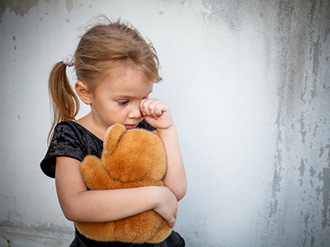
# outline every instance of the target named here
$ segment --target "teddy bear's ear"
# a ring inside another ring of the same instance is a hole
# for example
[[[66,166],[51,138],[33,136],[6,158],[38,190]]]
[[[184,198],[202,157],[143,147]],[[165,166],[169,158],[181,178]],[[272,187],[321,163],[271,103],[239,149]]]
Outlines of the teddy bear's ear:
[[[121,124],[115,124],[108,128],[108,129],[105,135],[104,144],[104,148],[103,152],[107,155],[110,155],[116,147],[118,143],[121,138],[126,132],[127,131],[125,127]]]

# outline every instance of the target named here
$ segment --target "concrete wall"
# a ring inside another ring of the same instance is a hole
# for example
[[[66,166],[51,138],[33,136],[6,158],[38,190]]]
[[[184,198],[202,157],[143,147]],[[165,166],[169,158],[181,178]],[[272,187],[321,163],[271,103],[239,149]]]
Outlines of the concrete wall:
[[[0,43],[0,100],[1,129],[0,136],[0,204],[1,246],[26,246],[32,238],[43,246],[68,246],[73,226],[63,216],[58,204],[53,181],[42,174],[38,166],[47,149],[46,140],[50,122],[47,80],[51,67],[65,55],[73,52],[84,27],[95,15],[104,14],[113,19],[121,18],[132,23],[152,40],[159,54],[164,82],[155,86],[153,96],[166,100],[170,105],[177,124],[189,182],[188,192],[180,207],[176,228],[185,238],[189,247],[228,246],[329,246],[330,240],[330,47],[330,2],[326,0],[222,0],[188,0],[90,1],[86,0],[48,1],[41,0],[5,1],[1,1]],[[82,108],[83,115],[89,108]]]

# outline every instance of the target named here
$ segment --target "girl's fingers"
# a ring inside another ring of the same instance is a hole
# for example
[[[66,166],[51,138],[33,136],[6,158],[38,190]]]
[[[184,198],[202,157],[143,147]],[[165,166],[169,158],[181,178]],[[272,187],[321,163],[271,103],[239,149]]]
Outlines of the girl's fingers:
[[[148,108],[148,101],[150,100],[145,99],[141,101],[140,108],[141,111],[144,116],[149,115],[150,115]]]
[[[152,126],[158,129],[166,129],[172,125],[172,121],[170,111],[167,104],[164,102],[160,100],[156,99],[145,99],[141,101],[140,108],[142,114],[146,121]]]
[[[146,99],[141,101],[141,106],[140,104],[141,111],[144,116],[150,116],[156,118],[156,117],[160,117],[166,109],[166,107],[165,103],[157,99]]]

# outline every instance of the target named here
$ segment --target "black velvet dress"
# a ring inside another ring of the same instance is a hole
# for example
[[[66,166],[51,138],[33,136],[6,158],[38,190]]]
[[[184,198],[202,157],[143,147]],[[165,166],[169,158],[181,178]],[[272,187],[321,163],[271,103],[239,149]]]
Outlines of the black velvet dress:
[[[98,138],[86,129],[74,121],[65,121],[60,123],[56,126],[52,140],[45,156],[40,165],[43,172],[48,176],[54,178],[55,176],[55,169],[56,157],[62,156],[69,157],[82,161],[86,155],[94,155],[100,158],[103,150],[103,141]],[[100,242],[88,239],[82,235],[76,230],[75,233],[75,237],[70,247],[140,247],[144,246],[149,247],[182,247],[186,245],[182,237],[177,233],[173,231],[169,237],[161,243],[155,244],[137,244],[117,242]],[[138,128],[142,128],[150,130],[154,130],[144,119],[138,126]]]

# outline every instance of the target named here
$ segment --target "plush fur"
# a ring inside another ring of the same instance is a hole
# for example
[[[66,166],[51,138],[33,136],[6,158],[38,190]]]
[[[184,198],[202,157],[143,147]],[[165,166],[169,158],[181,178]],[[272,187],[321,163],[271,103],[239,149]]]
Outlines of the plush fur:
[[[157,132],[152,132],[141,129],[126,130],[124,126],[119,124],[115,124],[109,128],[106,134],[104,142],[104,148],[101,159],[94,156],[87,156],[80,166],[80,170],[87,187],[92,190],[98,190],[128,188],[147,186],[163,186],[162,179],[166,171],[166,154],[164,146]],[[164,219],[153,210],[123,219],[115,221],[102,223],[82,223],[74,222],[78,231],[88,238],[100,241],[115,241],[137,243],[157,243],[162,241],[168,237],[172,230]]]

